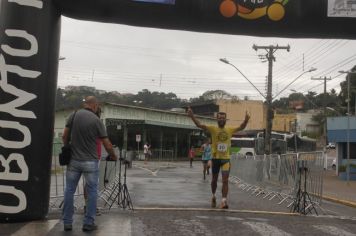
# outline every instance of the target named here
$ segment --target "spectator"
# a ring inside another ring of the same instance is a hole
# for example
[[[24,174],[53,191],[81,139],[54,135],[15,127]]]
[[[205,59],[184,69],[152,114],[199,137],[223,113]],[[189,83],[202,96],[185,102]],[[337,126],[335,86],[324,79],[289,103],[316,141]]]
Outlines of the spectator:
[[[65,231],[71,231],[72,229],[74,207],[73,203],[74,199],[74,195],[80,178],[82,173],[87,184],[88,202],[86,212],[84,217],[82,231],[92,231],[97,229],[97,225],[95,223],[97,200],[98,190],[99,170],[98,163],[99,163],[97,151],[96,140],[99,138],[110,155],[113,160],[117,160],[117,157],[114,151],[111,143],[107,137],[106,129],[104,125],[95,113],[97,112],[99,105],[97,99],[93,96],[89,96],[84,101],[84,108],[76,112],[73,121],[72,120],[73,114],[68,118],[63,134],[62,139],[64,144],[68,143],[69,126],[72,126],[71,135],[72,157],[67,167],[66,176],[66,187],[64,195],[63,215],[62,216]]]
[[[150,151],[151,153],[150,148],[151,146],[146,142],[144,146],[144,152],[145,160],[145,164],[147,162],[150,156]]]

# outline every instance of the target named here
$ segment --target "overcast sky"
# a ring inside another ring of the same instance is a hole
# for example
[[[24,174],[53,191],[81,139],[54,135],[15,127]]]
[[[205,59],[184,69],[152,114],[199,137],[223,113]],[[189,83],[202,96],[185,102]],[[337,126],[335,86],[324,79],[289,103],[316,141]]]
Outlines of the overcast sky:
[[[328,91],[332,88],[340,90],[339,83],[345,80],[345,75],[339,75],[338,70],[349,70],[356,62],[356,40],[315,39],[263,38],[233,35],[211,34],[135,27],[115,24],[109,24],[81,21],[63,17],[62,26],[60,55],[67,58],[59,62],[59,71],[58,86],[79,85],[93,86],[99,89],[124,93],[136,93],[144,89],[168,93],[173,92],[180,98],[186,98],[197,97],[206,91],[220,89],[243,98],[247,96],[251,99],[264,99],[232,66],[220,62],[218,58],[226,58],[243,72],[264,95],[266,91],[266,78],[269,64],[260,59],[258,55],[265,55],[266,51],[262,50],[256,51],[252,49],[253,44],[260,46],[276,45],[285,46],[290,45],[290,52],[283,50],[277,50],[274,55],[276,59],[273,69],[273,94],[275,95],[300,75],[312,67],[318,68],[315,72],[306,73],[284,91],[280,96],[287,96],[294,89],[301,92],[314,91],[319,93],[323,91],[322,81],[311,80],[311,77],[332,77],[327,86]]]

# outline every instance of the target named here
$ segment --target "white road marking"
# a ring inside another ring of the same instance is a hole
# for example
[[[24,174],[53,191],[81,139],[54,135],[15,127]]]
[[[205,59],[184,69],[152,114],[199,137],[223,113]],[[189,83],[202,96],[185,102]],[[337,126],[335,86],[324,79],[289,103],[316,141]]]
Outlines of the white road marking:
[[[324,225],[314,225],[313,227],[325,233],[330,235],[341,236],[356,236],[356,233],[351,233],[349,232],[334,226]]]
[[[289,236],[292,235],[276,227],[266,223],[260,222],[243,222],[243,224],[248,226],[253,230],[261,235],[266,236]]]
[[[159,172],[160,167],[156,170],[155,171],[151,171],[150,169],[144,167],[138,166],[134,166],[136,167],[143,170],[150,172],[153,176],[157,176],[158,170]]]
[[[263,218],[247,218],[247,220],[250,220],[263,222],[267,222],[270,220]]]
[[[223,220],[236,221],[242,221],[243,219],[238,217],[224,216],[196,216],[196,218],[205,219]]]
[[[37,221],[32,222],[25,225],[15,232],[16,233],[11,234],[11,236],[27,236],[31,235],[42,236],[49,234],[48,233],[60,220],[56,219],[58,220]]]

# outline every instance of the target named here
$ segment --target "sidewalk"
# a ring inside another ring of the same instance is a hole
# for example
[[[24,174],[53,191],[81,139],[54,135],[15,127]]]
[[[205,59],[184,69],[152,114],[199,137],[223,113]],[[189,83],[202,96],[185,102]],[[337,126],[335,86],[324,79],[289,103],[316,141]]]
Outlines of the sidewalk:
[[[347,181],[340,180],[335,171],[331,170],[328,170],[324,172],[323,187],[323,198],[326,200],[344,204],[350,206],[356,207],[356,181],[349,181],[349,185],[347,185]]]

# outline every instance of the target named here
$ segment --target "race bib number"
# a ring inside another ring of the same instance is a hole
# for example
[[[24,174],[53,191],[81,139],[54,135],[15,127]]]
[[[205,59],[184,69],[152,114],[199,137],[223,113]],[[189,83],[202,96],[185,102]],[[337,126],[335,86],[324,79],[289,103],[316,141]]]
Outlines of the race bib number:
[[[217,147],[217,151],[222,152],[226,152],[227,150],[227,144],[223,143],[218,143]]]

